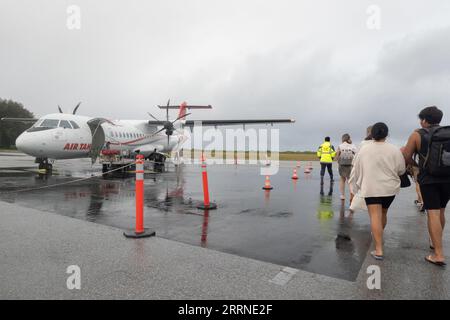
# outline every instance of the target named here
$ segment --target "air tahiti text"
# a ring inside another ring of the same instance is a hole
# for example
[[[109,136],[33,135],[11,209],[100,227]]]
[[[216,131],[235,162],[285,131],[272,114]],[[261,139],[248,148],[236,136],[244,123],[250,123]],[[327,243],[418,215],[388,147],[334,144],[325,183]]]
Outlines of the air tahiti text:
[[[78,151],[87,150],[87,151],[91,149],[91,144],[87,144],[83,143],[79,144],[80,143],[66,143],[64,147],[64,150],[76,150]]]

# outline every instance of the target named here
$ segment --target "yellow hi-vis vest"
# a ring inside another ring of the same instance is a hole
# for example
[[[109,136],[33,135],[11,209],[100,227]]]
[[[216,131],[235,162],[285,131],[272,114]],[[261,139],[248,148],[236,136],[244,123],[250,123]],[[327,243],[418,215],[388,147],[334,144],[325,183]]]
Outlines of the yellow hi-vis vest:
[[[332,146],[330,142],[324,142],[319,148],[317,152],[317,157],[320,158],[320,162],[323,163],[332,163],[334,158],[336,155],[336,153],[333,146]]]

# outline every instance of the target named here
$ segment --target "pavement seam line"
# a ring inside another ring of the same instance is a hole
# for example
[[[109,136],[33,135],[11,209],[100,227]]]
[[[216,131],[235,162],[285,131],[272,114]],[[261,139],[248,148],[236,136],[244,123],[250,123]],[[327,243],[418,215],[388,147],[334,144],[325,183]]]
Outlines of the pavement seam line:
[[[297,269],[292,268],[288,267],[284,267],[273,279],[269,280],[270,283],[273,283],[277,285],[283,286],[287,284],[293,277],[294,275],[298,273],[299,270]]]

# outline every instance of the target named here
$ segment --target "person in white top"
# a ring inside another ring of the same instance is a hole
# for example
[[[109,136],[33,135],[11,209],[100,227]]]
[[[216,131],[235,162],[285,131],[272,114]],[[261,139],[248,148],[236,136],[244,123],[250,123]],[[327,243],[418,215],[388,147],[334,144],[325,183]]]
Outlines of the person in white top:
[[[405,160],[400,149],[386,141],[388,134],[388,128],[386,124],[380,122],[375,124],[372,129],[372,141],[365,144],[356,155],[353,166],[352,179],[359,195],[364,198],[369,212],[372,233],[375,244],[375,251],[371,252],[372,257],[378,260],[383,260],[383,232],[387,222],[387,214],[389,208],[400,189],[400,176],[406,172]]]
[[[345,185],[348,181],[351,173],[353,160],[357,150],[357,147],[353,144],[349,134],[344,134],[342,137],[342,143],[338,146],[336,155],[337,157],[339,166],[338,169],[340,177],[340,182],[339,186],[340,194],[340,199],[344,201],[345,199]],[[351,193],[350,199],[350,203],[352,200],[352,190],[349,184],[350,195]]]

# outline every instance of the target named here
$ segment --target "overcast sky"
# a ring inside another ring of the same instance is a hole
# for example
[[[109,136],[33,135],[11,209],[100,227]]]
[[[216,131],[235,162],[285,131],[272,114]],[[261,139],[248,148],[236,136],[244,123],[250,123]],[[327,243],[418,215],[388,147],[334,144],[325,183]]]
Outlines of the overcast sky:
[[[18,101],[37,115],[56,112],[58,103],[68,112],[81,100],[80,114],[118,119],[147,119],[146,112],[162,115],[154,106],[167,101],[214,105],[212,111],[193,111],[192,119],[279,118],[296,118],[296,124],[280,126],[281,150],[316,149],[325,135],[330,135],[337,145],[342,133],[349,132],[357,143],[363,138],[366,126],[377,121],[384,121],[390,126],[392,142],[401,144],[418,124],[416,114],[425,105],[437,105],[446,113],[450,112],[450,0],[372,0],[307,0],[226,0],[121,0],[70,0],[0,0],[0,97]],[[81,10],[81,30],[67,29],[68,5],[77,5]],[[377,5],[381,10],[380,30],[368,29],[369,5]]]

